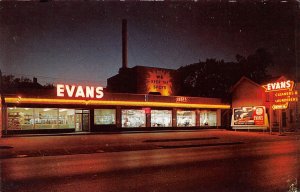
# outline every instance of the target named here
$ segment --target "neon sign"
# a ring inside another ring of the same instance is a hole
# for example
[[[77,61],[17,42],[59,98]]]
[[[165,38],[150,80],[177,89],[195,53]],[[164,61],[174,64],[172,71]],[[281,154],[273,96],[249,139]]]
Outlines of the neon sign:
[[[274,110],[283,109],[287,109],[288,105],[288,103],[284,103],[286,104],[272,105],[272,109]]]
[[[104,95],[103,91],[103,87],[85,86],[66,85],[62,84],[57,84],[56,89],[57,87],[57,96],[60,97],[66,97],[85,98],[95,98],[99,99],[103,97]]]
[[[294,81],[288,80],[283,81],[270,83],[267,83],[269,84],[261,86],[265,89],[265,92],[274,92],[274,100],[275,104],[272,105],[272,109],[274,110],[283,109],[287,109],[288,107],[289,102],[297,102],[298,100],[298,96],[297,98],[298,92],[299,91],[293,91],[294,85]]]
[[[278,91],[286,90],[290,90],[291,91],[293,89],[294,85],[294,81],[288,80],[279,82],[268,83],[267,85],[263,85],[263,88],[265,88],[265,92]]]

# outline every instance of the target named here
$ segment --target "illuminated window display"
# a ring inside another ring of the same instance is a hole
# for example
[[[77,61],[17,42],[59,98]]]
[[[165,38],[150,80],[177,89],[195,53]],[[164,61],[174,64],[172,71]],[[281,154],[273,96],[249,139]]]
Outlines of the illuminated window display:
[[[68,109],[46,108],[8,108],[8,130],[19,130],[42,129],[53,129],[62,128],[60,129],[69,128],[75,128],[74,118],[75,110],[73,109]]]
[[[58,128],[58,110],[55,108],[38,108],[34,109],[34,118],[35,128],[38,129],[44,128],[45,129]]]
[[[196,124],[196,112],[194,111],[177,111],[177,126],[180,127],[186,127],[195,126]]]
[[[151,110],[151,127],[171,127],[172,125],[172,111],[170,110]]]
[[[75,110],[73,109],[59,109],[59,128],[74,128],[75,126],[75,119],[74,121]]]
[[[204,110],[200,111],[200,126],[215,126],[217,125],[216,112],[217,111],[213,111]]]
[[[95,109],[94,112],[94,124],[97,125],[108,125],[115,124],[116,122],[115,118],[116,116],[116,109]]]
[[[8,108],[8,125],[7,129],[10,130],[19,130],[28,129],[32,129],[34,128],[33,117],[33,109],[31,108]]]
[[[145,127],[146,125],[146,115],[145,110],[139,110],[130,109],[126,110],[122,110],[122,127]]]

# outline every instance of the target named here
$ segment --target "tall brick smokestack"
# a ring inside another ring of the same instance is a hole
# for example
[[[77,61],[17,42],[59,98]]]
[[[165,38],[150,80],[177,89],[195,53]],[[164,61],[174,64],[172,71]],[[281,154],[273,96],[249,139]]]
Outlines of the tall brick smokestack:
[[[127,57],[127,44],[128,38],[127,25],[127,21],[128,20],[124,19],[122,21],[122,68],[125,69],[126,69],[128,64]]]

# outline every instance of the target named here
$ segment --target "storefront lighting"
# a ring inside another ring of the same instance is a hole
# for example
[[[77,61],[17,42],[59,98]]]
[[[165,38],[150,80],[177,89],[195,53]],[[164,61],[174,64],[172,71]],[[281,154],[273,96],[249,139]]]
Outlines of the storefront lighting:
[[[20,103],[21,100],[21,96],[18,96],[17,101],[17,103]]]
[[[68,110],[67,109],[59,109],[59,112],[63,112]]]
[[[14,103],[35,104],[63,104],[84,105],[99,105],[114,106],[119,105],[117,106],[149,107],[168,107],[189,108],[204,108],[225,109],[230,109],[230,105],[214,104],[198,104],[176,103],[154,102],[147,102],[119,101],[114,101],[92,100],[87,100],[65,99],[57,99],[35,98],[22,98],[22,102],[18,102],[18,98],[17,98],[7,97],[9,98],[5,98],[5,102],[8,103]]]
[[[49,111],[52,109],[46,108],[42,110],[45,111],[43,112]]]

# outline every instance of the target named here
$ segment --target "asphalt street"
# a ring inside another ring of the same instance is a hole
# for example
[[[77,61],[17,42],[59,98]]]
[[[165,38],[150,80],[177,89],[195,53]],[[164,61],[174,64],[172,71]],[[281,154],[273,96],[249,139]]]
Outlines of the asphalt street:
[[[300,143],[299,136],[289,136],[269,135],[265,133],[257,133],[237,132],[213,130],[214,131],[194,131],[151,133],[92,135],[57,136],[3,138],[0,143],[1,151],[1,191],[288,191],[294,189],[299,190],[300,156]]]

